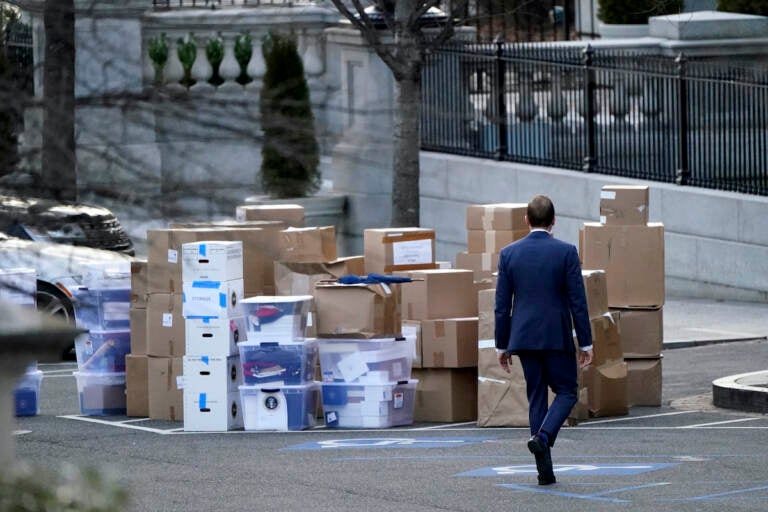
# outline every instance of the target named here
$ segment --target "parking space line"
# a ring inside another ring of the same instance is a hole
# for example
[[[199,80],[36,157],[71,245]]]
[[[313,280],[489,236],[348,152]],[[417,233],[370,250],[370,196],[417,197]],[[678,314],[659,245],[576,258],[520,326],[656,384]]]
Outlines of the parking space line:
[[[451,427],[469,425],[477,423],[474,421],[469,421],[471,422],[456,423],[436,425],[431,426],[427,427],[419,427],[410,429],[408,430],[415,431],[422,431],[442,429],[451,428]]]
[[[687,498],[672,499],[664,500],[665,501],[702,501],[706,500],[719,498],[727,496],[732,496],[736,494],[741,494],[758,491],[764,490],[768,490],[768,486],[759,486],[761,487],[756,487],[712,494]]]
[[[510,484],[506,483],[504,484],[497,484],[497,486],[516,490],[544,494],[553,495],[568,498],[586,499],[586,500],[606,502],[617,503],[627,503],[630,501],[616,498],[609,498],[593,495],[587,495],[554,490],[555,489],[549,489],[534,487],[528,485]]]
[[[681,428],[685,429],[690,428],[699,428],[720,425],[736,423],[757,420],[762,418],[758,417],[751,417],[749,418],[742,418],[738,419],[715,422],[698,424],[692,425],[681,426],[676,428]]]
[[[144,431],[159,434],[168,434],[169,430],[158,429],[129,424],[122,422],[109,421],[96,418],[79,415],[62,415],[56,417],[61,418],[82,421],[98,424],[114,426],[122,428]]]
[[[687,414],[700,412],[702,411],[689,410],[684,411],[678,411],[672,412],[638,416],[627,416],[619,418],[614,418],[602,420],[592,421],[583,424],[583,426],[587,426],[591,425],[609,423],[624,421],[630,421],[640,419],[653,418],[677,415]]]
[[[596,493],[592,493],[591,496],[602,496],[615,493],[634,490],[651,487],[670,485],[670,482],[660,482],[658,483],[654,483],[644,484],[626,487],[618,489],[614,489]]]

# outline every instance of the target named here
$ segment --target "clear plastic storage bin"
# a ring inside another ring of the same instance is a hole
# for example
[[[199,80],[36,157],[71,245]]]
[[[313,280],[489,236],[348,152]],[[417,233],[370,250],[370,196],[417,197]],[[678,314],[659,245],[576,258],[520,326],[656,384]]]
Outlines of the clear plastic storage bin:
[[[73,302],[76,324],[81,327],[90,330],[121,330],[128,329],[130,325],[129,314],[131,295],[130,284],[126,287],[109,289],[92,289],[84,287],[77,288],[73,292]]]
[[[76,378],[80,404],[82,414],[98,416],[113,415],[126,415],[126,378],[124,372],[106,373],[96,373],[74,372]]]
[[[401,381],[410,379],[413,361],[414,347],[413,341],[405,338],[357,339],[332,339],[320,338],[318,342],[319,356],[323,382],[370,383],[387,383]]]
[[[39,414],[40,409],[39,405],[40,389],[43,376],[42,370],[32,369],[27,371],[17,384],[14,392],[15,412],[15,416],[34,416]]]
[[[240,386],[240,392],[245,430],[302,430],[315,426],[316,422],[319,388],[318,383],[312,382],[304,385],[275,387],[263,386]]]
[[[387,428],[396,426],[411,425],[414,417],[415,395],[418,380],[413,379],[408,381],[383,384],[322,383],[322,405],[326,426],[331,427],[356,428]]]
[[[241,303],[246,319],[249,340],[262,341],[289,341],[296,338],[304,338],[306,329],[308,315],[313,299],[312,295],[303,295],[299,296],[261,296],[245,298]]]
[[[317,340],[310,338],[288,343],[267,342],[255,343],[250,341],[237,343],[243,370],[243,380],[245,385],[261,385],[265,384],[284,385],[301,385],[310,382],[314,379],[315,367],[317,363]]]
[[[78,336],[75,341],[76,357],[79,372],[125,372],[125,356],[130,353],[130,331],[126,329],[121,331],[94,331]]]

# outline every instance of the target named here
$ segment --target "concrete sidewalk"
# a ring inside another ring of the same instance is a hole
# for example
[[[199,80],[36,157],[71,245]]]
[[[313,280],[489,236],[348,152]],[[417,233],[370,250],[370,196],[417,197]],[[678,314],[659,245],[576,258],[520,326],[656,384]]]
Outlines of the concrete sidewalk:
[[[679,297],[667,298],[664,308],[664,350],[697,346],[709,344],[768,339],[768,304],[741,302],[730,302]],[[751,412],[768,413],[768,357],[766,357],[766,371],[723,376],[713,382],[713,402],[714,406]]]

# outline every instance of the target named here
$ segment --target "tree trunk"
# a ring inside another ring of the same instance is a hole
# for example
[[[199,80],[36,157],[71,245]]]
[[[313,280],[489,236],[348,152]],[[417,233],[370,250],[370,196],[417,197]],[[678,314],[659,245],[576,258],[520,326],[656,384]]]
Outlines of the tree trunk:
[[[40,184],[40,193],[47,197],[65,200],[77,200],[77,183],[74,132],[75,116],[74,82],[75,78],[75,21],[73,0],[45,0],[44,10],[45,50],[43,77],[43,112],[42,170]]]
[[[396,82],[396,91],[393,134],[394,168],[392,195],[392,207],[391,226],[396,227],[416,227],[420,225],[419,155],[420,151],[420,83],[421,73],[417,71],[406,75]]]

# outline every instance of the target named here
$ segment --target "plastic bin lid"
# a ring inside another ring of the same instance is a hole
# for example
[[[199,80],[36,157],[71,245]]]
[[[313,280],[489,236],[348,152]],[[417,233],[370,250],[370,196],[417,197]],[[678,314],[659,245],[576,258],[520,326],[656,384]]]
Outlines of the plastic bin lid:
[[[314,296],[308,295],[285,295],[283,296],[263,296],[249,297],[242,300],[241,302],[250,303],[283,303],[300,302],[312,300]]]
[[[278,383],[267,383],[252,385],[239,385],[238,389],[242,391],[252,391],[256,392],[261,391],[276,390],[280,390],[284,389],[289,390],[306,390],[319,388],[320,382],[316,381],[312,381],[307,383],[298,385],[282,385]]]

